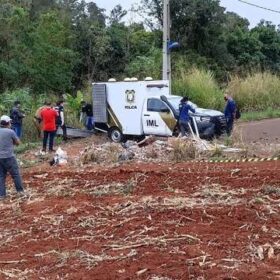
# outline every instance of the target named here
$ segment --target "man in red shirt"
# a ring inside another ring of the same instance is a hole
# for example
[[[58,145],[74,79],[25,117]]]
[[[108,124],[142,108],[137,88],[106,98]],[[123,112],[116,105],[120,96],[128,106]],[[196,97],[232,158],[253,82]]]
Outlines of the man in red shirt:
[[[48,140],[49,137],[49,151],[51,152],[55,151],[53,149],[54,140],[56,133],[56,118],[58,117],[58,113],[51,107],[51,103],[50,102],[46,102],[46,108],[41,111],[41,117],[43,124],[43,152],[46,152],[46,148]]]

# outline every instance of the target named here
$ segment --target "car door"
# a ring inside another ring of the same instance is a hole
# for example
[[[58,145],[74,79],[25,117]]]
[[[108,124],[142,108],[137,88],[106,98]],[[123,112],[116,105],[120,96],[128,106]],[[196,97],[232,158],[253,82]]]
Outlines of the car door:
[[[171,113],[169,108],[168,107],[163,101],[158,98],[148,98],[145,102],[143,110],[143,114],[142,119],[143,124],[144,134],[149,135],[159,135],[168,136],[170,135],[170,131],[167,125],[165,119],[161,117],[164,114],[170,115]]]

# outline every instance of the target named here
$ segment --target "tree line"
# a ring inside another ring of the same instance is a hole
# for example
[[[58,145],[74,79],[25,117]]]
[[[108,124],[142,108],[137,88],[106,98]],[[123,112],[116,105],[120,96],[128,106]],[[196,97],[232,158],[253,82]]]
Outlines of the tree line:
[[[93,2],[73,0],[0,0],[0,92],[26,87],[36,94],[53,92],[59,94],[75,92],[93,81],[104,81],[111,77],[120,79],[126,76],[134,76],[141,78],[146,76],[161,77],[162,19],[162,0],[143,0],[135,12],[142,16],[142,22],[126,23],[124,18],[127,13],[119,4],[108,13]],[[194,66],[205,68],[212,71],[219,82],[227,83],[232,75],[246,76],[257,71],[268,71],[278,75],[280,71],[280,29],[270,22],[262,21],[255,27],[250,29],[248,20],[234,13],[225,11],[218,0],[171,0],[171,15],[172,21],[171,32],[172,40],[179,42],[180,46],[172,55],[172,65],[174,76],[182,70]]]

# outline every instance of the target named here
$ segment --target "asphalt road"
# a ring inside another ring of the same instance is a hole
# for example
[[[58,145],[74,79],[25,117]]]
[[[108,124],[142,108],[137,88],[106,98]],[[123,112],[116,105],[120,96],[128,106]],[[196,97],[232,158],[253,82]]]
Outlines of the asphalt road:
[[[236,133],[241,133],[242,137],[245,142],[263,142],[280,143],[280,118],[276,118],[278,119],[269,119],[265,120],[248,122],[238,123],[236,125]]]

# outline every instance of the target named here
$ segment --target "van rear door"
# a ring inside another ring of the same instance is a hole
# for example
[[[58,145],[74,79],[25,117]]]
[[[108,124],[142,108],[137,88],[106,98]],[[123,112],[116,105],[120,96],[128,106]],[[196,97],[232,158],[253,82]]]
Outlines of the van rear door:
[[[173,132],[173,129],[172,132],[168,125],[168,119],[172,120],[173,119],[176,125],[176,121],[171,111],[165,103],[161,100],[159,98],[153,97],[154,98],[149,98],[144,101],[142,120],[143,128],[145,136],[146,135],[154,135],[171,136]]]

